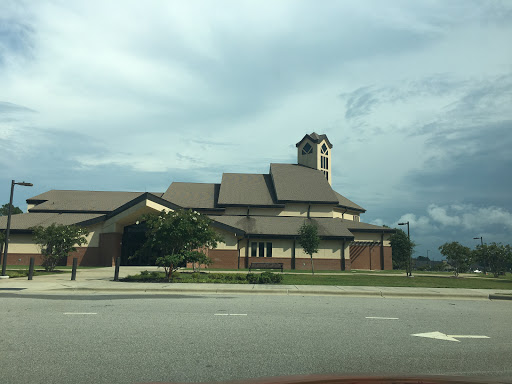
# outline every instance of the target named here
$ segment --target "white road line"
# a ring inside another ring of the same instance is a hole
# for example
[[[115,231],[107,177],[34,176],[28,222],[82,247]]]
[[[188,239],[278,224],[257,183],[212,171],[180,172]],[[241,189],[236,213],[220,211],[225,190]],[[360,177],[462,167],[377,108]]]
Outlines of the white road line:
[[[62,314],[66,315],[97,315],[97,313],[79,313],[78,313],[67,312]]]
[[[400,318],[390,317],[364,317],[367,319],[374,319],[391,320],[397,320]]]
[[[223,313],[219,314],[213,314],[216,316],[247,316],[247,314],[228,314]]]

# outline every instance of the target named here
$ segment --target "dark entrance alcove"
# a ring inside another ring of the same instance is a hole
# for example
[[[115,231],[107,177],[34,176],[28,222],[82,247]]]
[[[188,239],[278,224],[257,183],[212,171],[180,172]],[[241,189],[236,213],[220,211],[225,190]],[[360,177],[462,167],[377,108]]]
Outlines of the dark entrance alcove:
[[[146,240],[146,233],[147,227],[145,222],[142,223],[130,225],[125,227],[123,232],[121,252],[121,265],[126,266],[147,266],[152,265],[152,263],[149,252],[138,252]]]

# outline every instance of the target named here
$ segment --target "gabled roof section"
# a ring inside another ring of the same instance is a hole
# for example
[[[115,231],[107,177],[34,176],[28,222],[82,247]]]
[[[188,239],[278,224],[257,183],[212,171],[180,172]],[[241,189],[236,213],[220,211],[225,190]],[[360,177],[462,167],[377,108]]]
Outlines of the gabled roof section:
[[[293,202],[327,204],[339,204],[339,201],[326,178],[321,171],[300,165],[292,164],[276,164],[274,163],[270,165],[270,171],[275,189],[278,203]]]
[[[30,232],[30,228],[38,226],[46,227],[54,223],[64,225],[76,225],[87,226],[104,220],[105,215],[101,214],[79,213],[28,213],[12,215],[11,218],[11,231]],[[5,229],[7,225],[7,217],[5,216],[0,217],[0,229]]]
[[[347,227],[347,222],[340,219],[324,218],[317,218],[307,219],[303,217],[255,216],[211,216],[212,220],[225,226],[225,228],[231,228],[232,231],[238,231],[242,234],[252,236],[279,237],[296,237],[300,228],[304,222],[308,222],[317,226],[319,236],[326,238],[353,239],[354,237]]]
[[[66,190],[52,190],[28,199],[27,204],[37,204],[28,211],[34,213],[38,212],[73,213],[85,212],[94,213],[109,213],[132,200],[146,193],[142,192],[124,192],[102,191],[88,191]],[[154,196],[159,197],[162,193],[153,193]]]
[[[223,173],[218,202],[218,206],[253,206],[268,207],[276,205],[274,189],[270,175],[264,174],[251,174]]]
[[[335,191],[333,191],[334,193],[337,197],[339,202],[338,207],[351,209],[354,210],[362,212],[366,212],[367,211],[363,208],[342,195]]]
[[[173,182],[162,196],[162,199],[166,200],[184,208],[199,209],[217,209],[216,202],[219,196],[220,184],[198,183],[177,182]]]
[[[347,226],[351,231],[356,232],[364,232],[395,233],[396,231],[395,229],[366,223],[361,222],[357,222],[348,220],[344,220]]]
[[[330,150],[333,146],[330,142],[325,134],[319,135],[315,132],[314,132],[310,134],[306,134],[296,145],[296,147],[299,147],[304,140],[308,139],[312,141],[313,143],[318,144],[324,140],[325,140]]]

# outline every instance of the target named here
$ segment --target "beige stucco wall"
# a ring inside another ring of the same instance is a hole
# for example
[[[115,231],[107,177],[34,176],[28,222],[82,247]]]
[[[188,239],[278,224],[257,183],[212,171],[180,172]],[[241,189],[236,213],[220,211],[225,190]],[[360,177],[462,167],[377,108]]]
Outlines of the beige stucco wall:
[[[234,234],[225,230],[218,228],[214,228],[214,229],[218,234],[222,236],[223,240],[223,241],[219,242],[217,248],[215,249],[237,249],[237,239],[234,235]]]
[[[293,239],[271,239],[253,238],[249,238],[249,250],[248,255],[251,256],[251,252],[250,245],[253,242],[265,242],[263,243],[272,242],[272,257],[277,258],[292,258]],[[241,248],[240,255],[245,257],[245,247],[247,242],[246,238],[240,242]]]
[[[330,259],[341,259],[342,253],[343,244],[341,240],[321,240],[318,252],[313,255],[313,258]],[[297,243],[296,254],[296,258],[310,258],[310,256],[303,251],[302,247]]]
[[[15,234],[11,233],[9,237],[9,241],[8,250],[9,254],[14,253],[40,253],[40,248],[34,242],[32,234]]]
[[[141,219],[144,214],[161,212],[163,210],[167,212],[172,210],[159,204],[153,202],[149,200],[145,200],[133,206],[113,217],[104,222],[102,233],[110,233],[114,232],[121,233],[123,232],[125,226],[133,224],[137,221]]]

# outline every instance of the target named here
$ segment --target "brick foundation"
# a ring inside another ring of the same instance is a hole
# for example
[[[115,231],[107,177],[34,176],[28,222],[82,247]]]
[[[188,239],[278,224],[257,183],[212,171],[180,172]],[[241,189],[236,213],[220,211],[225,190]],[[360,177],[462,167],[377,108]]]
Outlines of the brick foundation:
[[[212,259],[213,263],[209,267],[209,269],[238,269],[238,250],[209,249],[207,252],[208,257]],[[243,265],[241,261],[241,266],[243,269]]]

